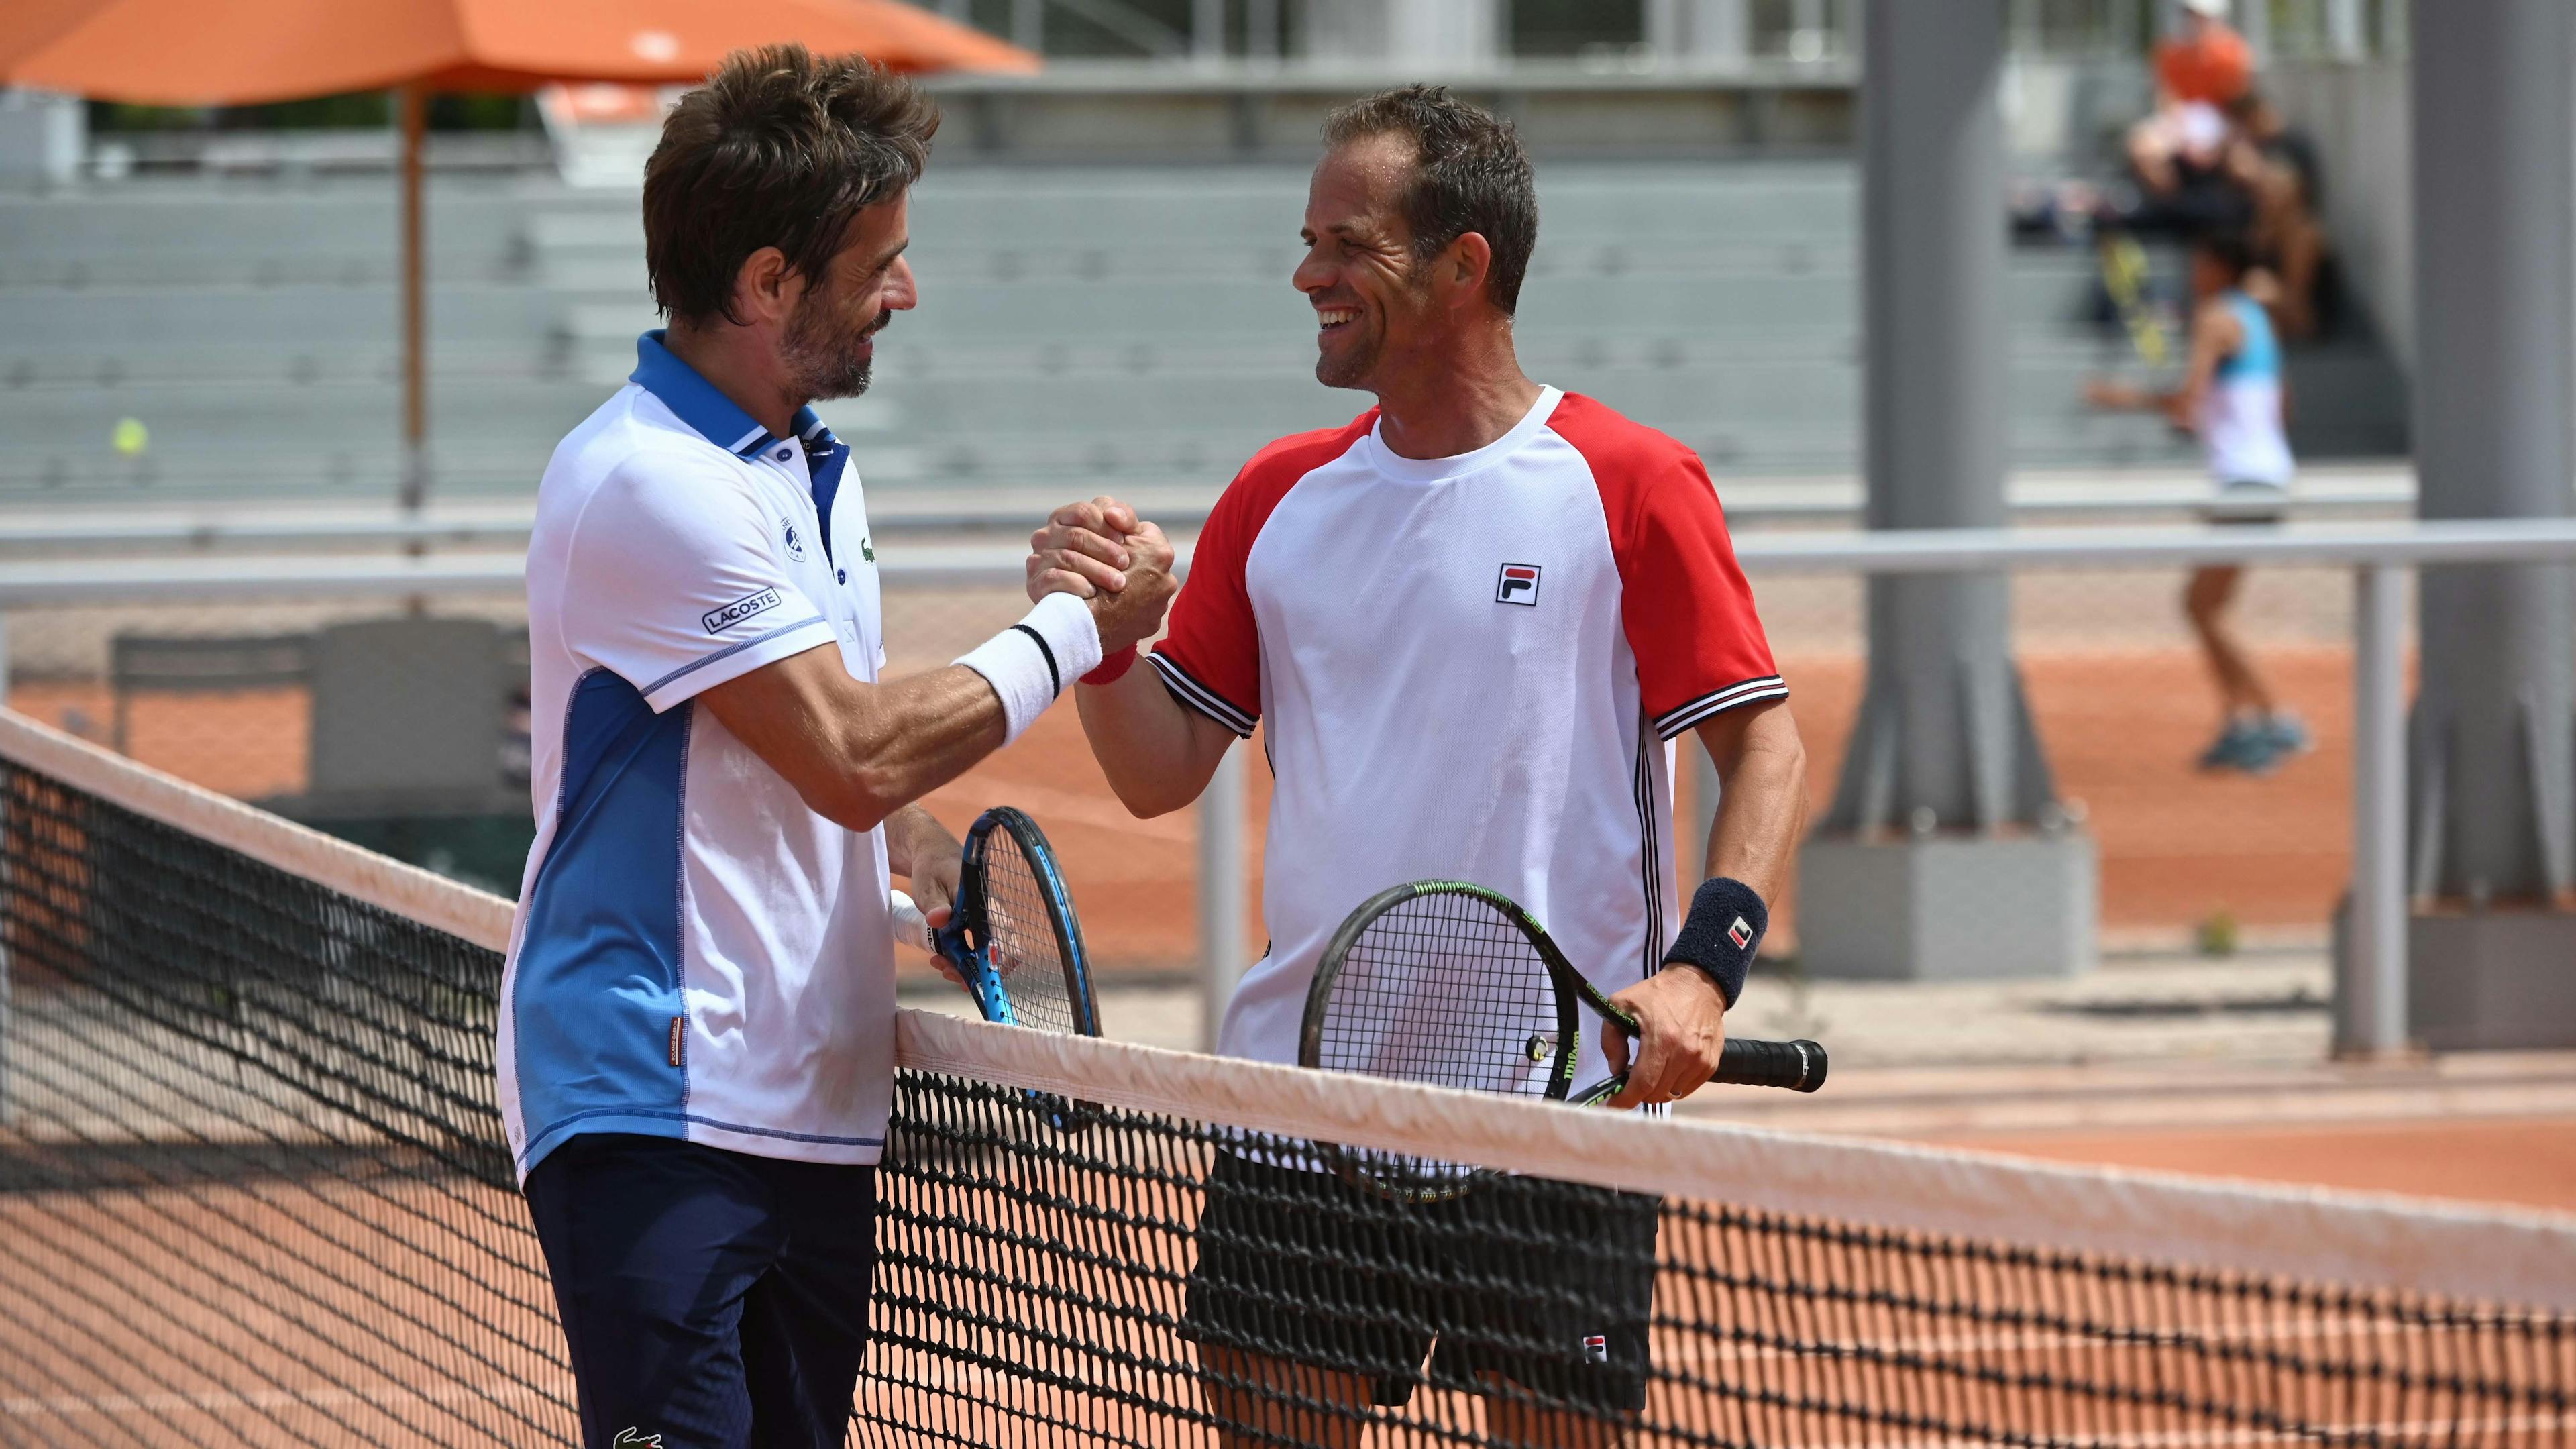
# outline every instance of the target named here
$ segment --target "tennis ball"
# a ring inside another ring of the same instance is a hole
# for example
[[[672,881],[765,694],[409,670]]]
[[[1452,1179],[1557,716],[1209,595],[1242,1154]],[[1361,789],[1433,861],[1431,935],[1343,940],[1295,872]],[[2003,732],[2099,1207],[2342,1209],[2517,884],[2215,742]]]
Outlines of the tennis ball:
[[[112,444],[118,454],[126,456],[136,456],[145,452],[149,445],[149,431],[138,418],[126,417],[117,422],[112,431]]]
[[[2194,926],[2195,946],[2199,954],[2208,957],[2227,957],[2236,954],[2240,944],[2240,933],[2238,923],[2230,911],[2221,906]]]

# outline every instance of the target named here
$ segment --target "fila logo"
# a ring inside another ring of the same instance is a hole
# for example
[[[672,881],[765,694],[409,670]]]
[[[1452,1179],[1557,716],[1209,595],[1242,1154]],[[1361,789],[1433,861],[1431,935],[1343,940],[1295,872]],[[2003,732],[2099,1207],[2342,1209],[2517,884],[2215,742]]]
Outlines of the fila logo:
[[[1606,1335],[1595,1334],[1584,1337],[1582,1341],[1583,1357],[1586,1363],[1605,1364],[1609,1361]]]
[[[1740,950],[1750,948],[1754,939],[1754,933],[1748,922],[1739,915],[1733,922],[1727,933],[1731,942]]]
[[[1505,563],[1500,568],[1495,599],[1497,603],[1535,606],[1541,577],[1540,566],[1532,564]]]

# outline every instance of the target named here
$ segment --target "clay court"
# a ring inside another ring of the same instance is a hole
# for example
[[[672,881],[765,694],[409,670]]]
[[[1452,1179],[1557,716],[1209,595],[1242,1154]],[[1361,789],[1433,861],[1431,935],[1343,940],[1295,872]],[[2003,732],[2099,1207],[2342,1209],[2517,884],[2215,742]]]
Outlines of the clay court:
[[[2196,657],[2181,648],[2026,653],[2023,674],[2064,795],[2080,805],[2102,853],[2102,921],[2107,940],[2180,945],[2201,922],[2221,913],[2245,928],[2320,942],[2347,868],[2350,794],[2348,654],[2305,645],[2272,652],[2284,696],[2313,724],[2320,747],[2266,779],[2204,775],[2191,767],[2209,732],[2211,712]],[[930,806],[955,829],[992,804],[1014,803],[1038,818],[1058,848],[1104,975],[1187,970],[1196,953],[1195,820],[1187,814],[1138,821],[1110,795],[1070,710],[1051,711],[1019,744],[929,797]],[[305,777],[306,701],[300,689],[275,689],[224,695],[138,695],[129,702],[132,757],[209,787],[252,800],[299,790]],[[1830,799],[1863,676],[1853,656],[1783,653],[1782,668],[1810,755],[1810,789],[1819,814]],[[50,724],[107,721],[114,707],[103,684],[20,682],[11,705]],[[1782,911],[1771,938],[1775,951],[1794,947],[1795,900]],[[1267,808],[1266,770],[1249,769],[1253,821]],[[1251,840],[1251,878],[1258,901],[1259,832]],[[1258,920],[1247,922],[1247,946],[1258,946]]]

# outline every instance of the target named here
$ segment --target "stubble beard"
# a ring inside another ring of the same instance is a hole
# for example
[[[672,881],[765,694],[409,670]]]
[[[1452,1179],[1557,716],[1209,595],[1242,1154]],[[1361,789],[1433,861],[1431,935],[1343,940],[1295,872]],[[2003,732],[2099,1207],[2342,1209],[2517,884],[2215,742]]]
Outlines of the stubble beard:
[[[1321,385],[1333,388],[1362,388],[1371,371],[1375,356],[1353,353],[1337,355],[1320,350],[1315,369],[1315,376]]]
[[[809,400],[853,399],[865,393],[871,383],[872,358],[857,348],[881,330],[886,319],[882,314],[875,324],[856,336],[833,337],[828,329],[828,320],[820,306],[810,302],[800,305],[787,330],[782,347],[782,360],[801,393]]]

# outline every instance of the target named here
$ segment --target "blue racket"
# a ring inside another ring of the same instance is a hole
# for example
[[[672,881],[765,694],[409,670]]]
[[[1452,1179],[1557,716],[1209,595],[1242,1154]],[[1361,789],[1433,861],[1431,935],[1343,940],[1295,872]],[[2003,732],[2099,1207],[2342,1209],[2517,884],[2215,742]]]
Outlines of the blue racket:
[[[931,931],[902,892],[895,892],[897,939],[937,954],[962,979],[985,1021],[1090,1037],[1102,1034],[1078,918],[1049,843],[1034,821],[1017,809],[999,806],[979,816],[966,837],[958,893],[947,925]]]

